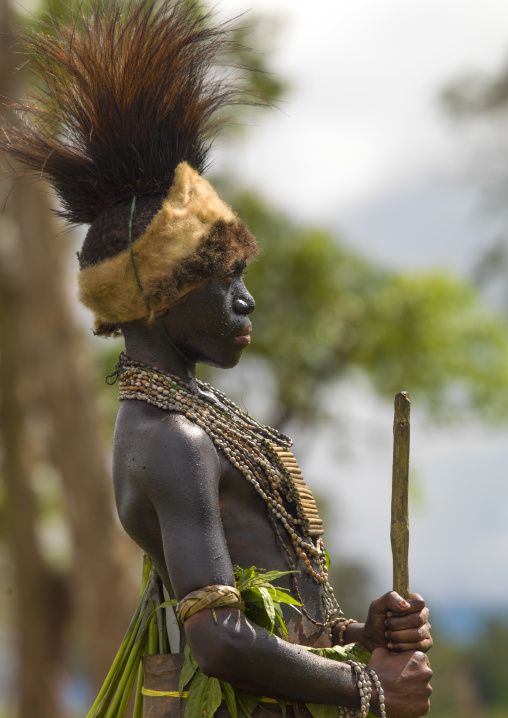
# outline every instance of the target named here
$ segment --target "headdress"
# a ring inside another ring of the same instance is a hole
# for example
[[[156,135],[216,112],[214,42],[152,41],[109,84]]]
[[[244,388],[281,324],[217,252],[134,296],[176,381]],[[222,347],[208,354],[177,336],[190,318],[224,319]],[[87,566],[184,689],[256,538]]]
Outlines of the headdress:
[[[239,255],[249,260],[258,250],[254,239],[242,222],[201,175],[207,165],[213,137],[228,120],[224,107],[249,100],[228,76],[223,59],[232,48],[229,23],[213,27],[196,3],[180,0],[107,1],[94,6],[90,14],[81,13],[72,24],[52,21],[27,39],[31,66],[43,84],[32,93],[30,103],[12,103],[23,119],[18,127],[3,127],[0,147],[27,168],[49,179],[62,204],[58,213],[70,223],[91,225],[80,253],[79,299],[94,312],[97,333],[111,334],[118,325],[151,315],[168,306],[217,272],[225,271]]]

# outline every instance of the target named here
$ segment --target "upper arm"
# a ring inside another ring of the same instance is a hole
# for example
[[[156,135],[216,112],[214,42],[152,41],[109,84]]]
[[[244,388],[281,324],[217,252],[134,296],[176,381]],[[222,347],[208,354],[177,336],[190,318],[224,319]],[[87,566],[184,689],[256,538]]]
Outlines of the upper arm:
[[[123,427],[130,436],[123,443],[123,464],[137,490],[150,501],[157,514],[167,570],[174,590],[179,599],[191,591],[213,584],[234,584],[234,578],[230,557],[222,526],[219,507],[220,462],[213,444],[204,431],[181,415],[146,412],[146,420],[139,422],[139,414],[134,433]],[[121,427],[115,437],[115,442],[121,439]]]

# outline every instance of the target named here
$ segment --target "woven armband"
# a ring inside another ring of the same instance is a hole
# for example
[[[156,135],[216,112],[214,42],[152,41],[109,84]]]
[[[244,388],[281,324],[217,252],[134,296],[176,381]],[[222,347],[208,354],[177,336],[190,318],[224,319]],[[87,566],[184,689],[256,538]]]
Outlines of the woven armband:
[[[199,590],[191,592],[184,597],[176,606],[176,613],[178,620],[182,623],[192,615],[204,609],[211,609],[226,606],[239,609],[244,611],[245,605],[241,598],[241,594],[236,588],[225,585],[211,585]]]

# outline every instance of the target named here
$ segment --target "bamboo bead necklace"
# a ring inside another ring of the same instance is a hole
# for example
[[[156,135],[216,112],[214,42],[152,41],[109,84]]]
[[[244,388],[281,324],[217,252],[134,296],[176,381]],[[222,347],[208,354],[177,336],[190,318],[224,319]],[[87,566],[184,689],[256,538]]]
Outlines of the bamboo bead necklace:
[[[258,423],[223,394],[209,385],[198,381],[199,393],[178,377],[160,372],[142,363],[129,359],[122,353],[118,370],[119,382],[119,400],[141,400],[165,410],[180,413],[203,429],[215,445],[251,484],[265,502],[277,537],[286,552],[291,568],[296,568],[291,553],[279,530],[281,524],[289,536],[295,552],[303,562],[311,578],[322,586],[326,622],[320,622],[309,615],[303,606],[295,574],[291,574],[296,594],[302,604],[302,612],[315,625],[328,628],[331,638],[331,629],[343,618],[343,614],[330,586],[322,537],[323,528],[312,493],[305,483],[295,458],[290,450],[292,440],[276,430]]]

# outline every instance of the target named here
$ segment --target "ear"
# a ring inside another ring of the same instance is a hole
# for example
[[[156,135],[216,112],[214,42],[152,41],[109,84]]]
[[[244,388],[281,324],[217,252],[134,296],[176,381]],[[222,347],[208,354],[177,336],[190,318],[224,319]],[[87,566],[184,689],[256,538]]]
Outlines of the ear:
[[[196,188],[199,184],[200,176],[188,163],[182,162],[176,168],[172,187],[168,196],[169,201],[176,213],[186,209],[191,200],[196,193]]]
[[[166,315],[168,311],[168,308],[164,308],[154,313],[154,317],[155,319],[159,319]]]

